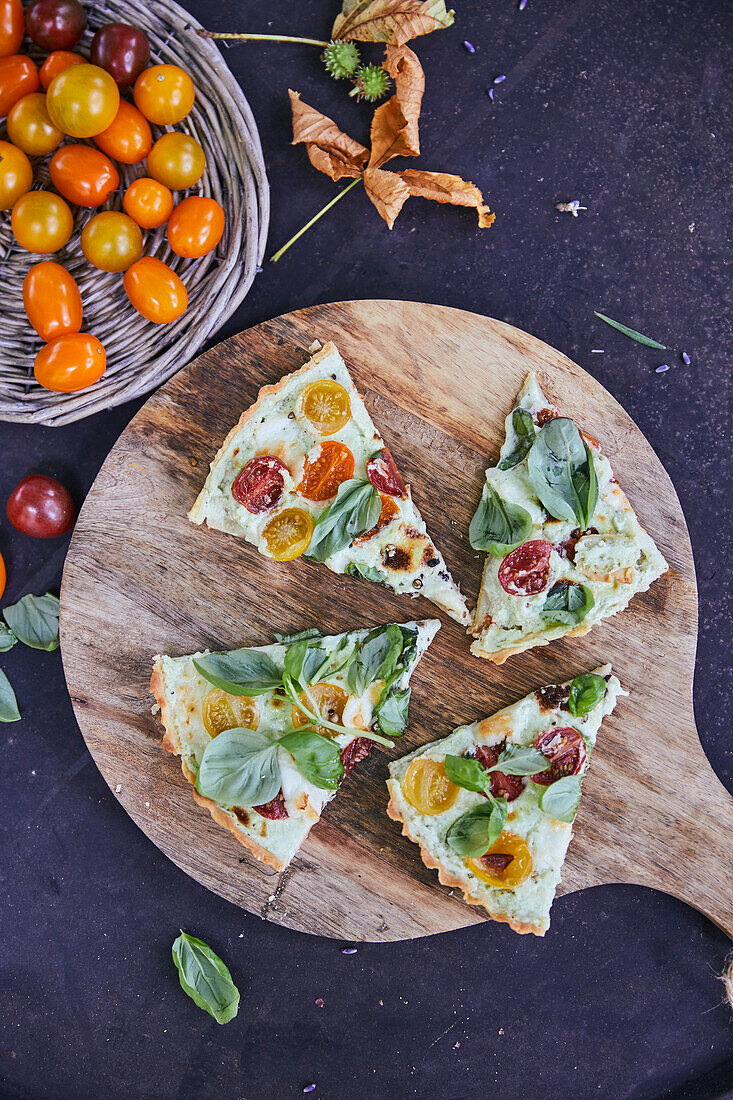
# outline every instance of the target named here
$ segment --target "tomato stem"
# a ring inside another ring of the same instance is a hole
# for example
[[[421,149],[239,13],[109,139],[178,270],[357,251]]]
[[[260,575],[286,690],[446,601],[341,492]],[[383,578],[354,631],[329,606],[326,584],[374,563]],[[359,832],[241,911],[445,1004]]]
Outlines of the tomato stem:
[[[361,181],[361,175],[345,187],[313,217],[270,258],[270,262],[277,262],[289,248],[293,244],[343,197],[355,186]]]
[[[214,32],[201,29],[196,32],[200,37],[212,39],[237,40],[268,41],[286,42],[308,44],[325,48],[330,44],[328,42],[311,38],[272,34],[248,33]]]

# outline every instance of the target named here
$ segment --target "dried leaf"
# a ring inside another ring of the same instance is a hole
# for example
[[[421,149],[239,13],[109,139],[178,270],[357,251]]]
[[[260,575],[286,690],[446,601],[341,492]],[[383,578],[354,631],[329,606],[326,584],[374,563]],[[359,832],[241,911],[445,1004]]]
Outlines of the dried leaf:
[[[338,128],[334,121],[300,100],[300,93],[289,90],[293,119],[293,144],[305,143],[311,164],[335,181],[344,178],[359,178],[370,153],[367,149]]]
[[[410,193],[409,189],[396,173],[391,172],[376,168],[367,168],[364,174],[364,186],[368,196],[391,230],[395,221]]]
[[[423,69],[415,53],[407,46],[388,46],[383,67],[395,82],[395,94],[374,112],[371,129],[371,151],[369,166],[378,168],[394,156],[418,156],[420,151],[418,126],[425,81]]]
[[[444,0],[343,0],[342,11],[335,21],[332,31],[332,38],[387,43],[398,46],[403,45],[412,39],[452,25],[454,18],[453,12],[446,9]]]
[[[411,196],[429,198],[434,201],[475,208],[477,212],[479,228],[490,227],[496,217],[484,203],[482,192],[472,183],[464,181],[461,177],[449,174],[417,170],[407,170],[396,173],[407,186]]]

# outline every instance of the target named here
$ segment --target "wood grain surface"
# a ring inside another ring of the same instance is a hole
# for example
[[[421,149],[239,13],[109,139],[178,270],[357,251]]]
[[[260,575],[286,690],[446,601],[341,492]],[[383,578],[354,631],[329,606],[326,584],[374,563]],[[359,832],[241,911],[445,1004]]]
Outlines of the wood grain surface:
[[[377,748],[350,776],[290,868],[280,875],[263,868],[194,802],[177,760],[161,751],[162,728],[152,714],[148,687],[152,656],[267,643],[274,629],[290,631],[313,625],[327,632],[436,614],[433,605],[299,561],[284,566],[264,558],[242,540],[190,524],[186,518],[223,436],[262,386],[303,364],[311,341],[334,339],[388,444],[438,545],[472,605],[477,598],[482,562],[465,537],[487,464],[495,462],[503,436],[503,421],[529,368],[538,370],[550,399],[598,438],[633,506],[670,564],[670,571],[626,611],[577,639],[567,639],[512,658],[499,669],[470,655],[466,634],[448,618],[414,676],[410,729],[388,756],[399,755],[493,711],[535,688],[609,661],[630,695],[604,723],[588,777],[559,893],[605,883],[638,883],[668,892],[697,907],[733,937],[733,801],[713,773],[699,743],[691,706],[697,619],[696,585],[689,537],[673,485],[648,443],[618,403],[583,370],[546,344],[504,323],[450,308],[398,301],[359,301],[309,307],[242,332],[201,356],[160,389],[136,415],[107,458],[79,516],[64,571],[61,607],[62,655],[72,702],[85,740],[105,779],[131,817],[167,856],[205,886],[255,914],[306,932],[354,940],[397,940],[480,923],[485,917],[443,887],[385,813],[387,755]]]

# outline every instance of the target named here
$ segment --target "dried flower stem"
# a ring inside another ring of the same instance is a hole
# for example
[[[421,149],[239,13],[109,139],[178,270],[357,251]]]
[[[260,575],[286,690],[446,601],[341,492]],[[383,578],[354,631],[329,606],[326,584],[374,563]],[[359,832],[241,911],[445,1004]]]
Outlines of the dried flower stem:
[[[313,217],[270,258],[270,262],[277,262],[289,248],[293,244],[343,197],[355,186],[363,180],[360,176],[346,186]]]
[[[286,42],[308,44],[325,48],[330,44],[326,41],[318,40],[310,38],[271,34],[247,33],[219,32],[213,32],[201,29],[195,33],[204,38],[214,39],[237,40],[270,41]]]

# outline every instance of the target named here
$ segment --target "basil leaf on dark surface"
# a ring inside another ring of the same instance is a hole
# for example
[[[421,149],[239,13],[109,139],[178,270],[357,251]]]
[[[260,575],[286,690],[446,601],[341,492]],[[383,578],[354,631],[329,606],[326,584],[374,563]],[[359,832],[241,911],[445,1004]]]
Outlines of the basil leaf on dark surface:
[[[310,544],[304,556],[312,560],[323,562],[348,545],[353,539],[376,525],[381,511],[381,502],[377,490],[369,481],[350,479],[340,484],[335,501],[322,512],[316,521]]]
[[[570,823],[574,820],[581,796],[581,776],[566,776],[549,785],[541,788],[539,796],[539,806],[541,810],[555,819]]]
[[[0,653],[7,652],[19,641],[13,633],[4,623],[0,622]]]
[[[635,341],[645,346],[659,350],[666,350],[666,346],[652,339],[637,331],[632,329],[600,312],[594,311],[594,315],[613,328]]]
[[[550,590],[540,612],[542,617],[553,622],[575,625],[582,622],[594,605],[595,601],[592,592],[585,586],[571,581],[558,581]]]
[[[222,732],[207,744],[200,763],[196,787],[201,794],[227,806],[239,805],[254,806],[267,803],[279,792],[282,782],[280,769],[277,757],[278,743],[259,731],[239,728]]]
[[[172,945],[172,956],[178,972],[181,986],[198,1007],[206,1011],[220,1024],[228,1023],[237,1015],[240,998],[239,992],[232,980],[230,972],[221,959],[202,941],[182,931]]]
[[[286,734],[279,739],[279,743],[293,758],[298,768],[309,782],[322,789],[336,789],[343,775],[343,769],[338,745],[333,741],[313,731],[305,730],[296,730]]]
[[[279,687],[282,681],[282,673],[266,654],[250,649],[245,648],[228,652],[214,653],[193,659],[194,666],[206,680],[227,693],[237,696],[251,696],[261,694]]]
[[[11,685],[5,674],[0,669],[0,722],[7,723],[14,722],[20,720],[20,715],[15,694]]]
[[[411,691],[409,687],[400,691],[391,691],[384,693],[373,713],[383,734],[388,737],[400,737],[408,723],[408,711]]]
[[[549,769],[550,763],[547,758],[532,745],[525,745],[508,744],[499,756],[496,766],[489,771],[496,770],[508,775],[523,776],[539,773]]]
[[[358,576],[359,578],[376,583],[386,583],[387,579],[386,574],[375,567],[361,564],[362,563],[351,562],[346,567],[344,571],[346,575]]]
[[[459,856],[467,858],[480,858],[499,839],[507,819],[507,800],[490,798],[487,802],[481,804],[460,817],[453,822],[446,833],[446,842]]]
[[[356,695],[362,695],[369,685],[378,680],[387,680],[393,672],[402,653],[404,641],[400,628],[394,624],[370,632],[358,648],[347,673],[347,684],[351,692]]]
[[[322,639],[324,636],[317,628],[311,627],[292,634],[284,634],[277,632],[273,632],[277,642],[281,644],[286,645],[303,640],[311,640]]]
[[[606,682],[603,677],[593,673],[578,675],[572,682],[570,689],[568,701],[568,710],[574,717],[581,717],[587,715],[606,695]]]
[[[481,500],[469,526],[469,542],[474,549],[502,556],[527,539],[532,529],[532,520],[528,512],[523,507],[503,500],[488,481],[484,484]]]
[[[16,603],[4,608],[3,615],[9,628],[19,641],[32,648],[50,651],[57,649],[59,645],[59,599],[50,593],[40,596],[28,594]]]
[[[549,421],[538,433],[530,449],[528,459],[528,475],[533,488],[545,508],[556,519],[579,524],[584,531],[589,525],[598,499],[598,489],[593,456],[573,421],[565,417],[558,417]]]
[[[447,754],[444,759],[444,767],[449,780],[456,785],[476,793],[482,793],[488,790],[490,786],[490,779],[485,768],[474,758]]]
[[[499,470],[508,470],[519,464],[528,454],[536,433],[532,415],[526,410],[517,407],[512,414],[512,426],[517,438],[516,446],[510,454],[499,462],[498,466]]]

